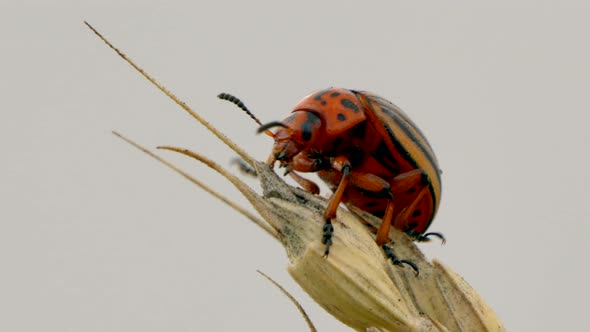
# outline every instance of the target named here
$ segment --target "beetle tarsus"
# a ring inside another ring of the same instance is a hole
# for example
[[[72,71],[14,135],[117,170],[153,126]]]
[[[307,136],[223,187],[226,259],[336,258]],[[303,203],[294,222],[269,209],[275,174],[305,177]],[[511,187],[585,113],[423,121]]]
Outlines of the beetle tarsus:
[[[402,260],[398,259],[396,255],[394,253],[391,247],[387,245],[383,245],[382,248],[384,251],[387,258],[391,260],[393,264],[402,267],[404,267],[404,263],[405,264],[411,267],[415,272],[417,277],[419,274],[419,270],[416,264],[408,260]]]
[[[326,245],[324,255],[326,258],[329,254],[330,248],[333,242],[332,240],[334,229],[333,224],[332,224],[330,219],[326,219],[326,221],[322,229],[323,233],[322,238],[322,243]]]

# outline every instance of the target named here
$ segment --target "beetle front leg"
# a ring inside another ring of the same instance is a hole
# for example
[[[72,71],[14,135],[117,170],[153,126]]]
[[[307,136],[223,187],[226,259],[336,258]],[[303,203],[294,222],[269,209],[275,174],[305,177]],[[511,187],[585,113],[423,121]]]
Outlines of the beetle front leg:
[[[295,181],[305,190],[317,196],[320,192],[318,185],[314,182],[301,176],[296,172],[288,170],[287,171],[288,173],[291,178]]]
[[[285,174],[289,174],[303,189],[314,194],[319,194],[320,190],[316,183],[301,176],[294,171],[307,173],[310,172],[315,172],[325,167],[325,162],[323,159],[313,158],[301,153],[294,157],[290,163],[286,165],[287,169],[286,168]]]
[[[324,223],[323,230],[322,243],[326,245],[324,255],[328,256],[330,247],[332,243],[333,232],[334,230],[331,220],[336,217],[336,213],[338,206],[341,201],[346,188],[348,185],[351,172],[351,165],[349,161],[346,157],[337,157],[332,160],[332,167],[341,173],[342,177],[338,186],[332,196],[324,213],[325,225]]]

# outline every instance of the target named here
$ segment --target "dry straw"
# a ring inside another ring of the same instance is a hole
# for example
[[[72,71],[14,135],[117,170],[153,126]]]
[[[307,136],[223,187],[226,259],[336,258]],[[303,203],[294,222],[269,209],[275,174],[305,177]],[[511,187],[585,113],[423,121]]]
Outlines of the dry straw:
[[[205,164],[226,178],[243,194],[262,218],[254,215],[150,151],[115,133],[120,137],[162,162],[241,213],[283,244],[290,262],[288,271],[300,286],[320,305],[333,316],[357,331],[505,331],[499,319],[483,300],[460,276],[438,261],[429,262],[407,235],[393,229],[390,234],[397,255],[413,262],[419,267],[420,275],[416,276],[412,269],[393,266],[386,258],[383,252],[375,243],[373,234],[367,230],[366,223],[378,226],[380,219],[352,207],[339,209],[334,223],[335,229],[334,243],[329,258],[324,257],[324,246],[320,240],[324,221],[322,216],[327,204],[327,200],[288,185],[263,163],[256,161],[151,77],[86,23],[103,41],[144,76],[257,170],[263,194],[258,194],[237,177],[206,157],[190,151],[174,147],[159,147],[184,154]]]

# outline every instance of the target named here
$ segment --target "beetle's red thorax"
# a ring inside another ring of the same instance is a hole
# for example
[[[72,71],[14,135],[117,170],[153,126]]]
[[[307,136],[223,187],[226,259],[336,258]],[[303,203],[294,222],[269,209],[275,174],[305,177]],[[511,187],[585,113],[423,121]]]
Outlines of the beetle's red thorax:
[[[307,111],[318,115],[321,119],[324,125],[325,133],[329,136],[337,135],[344,132],[362,122],[366,119],[362,106],[359,99],[352,91],[338,88],[330,88],[313,93],[302,99],[294,108],[293,112],[302,111]]]

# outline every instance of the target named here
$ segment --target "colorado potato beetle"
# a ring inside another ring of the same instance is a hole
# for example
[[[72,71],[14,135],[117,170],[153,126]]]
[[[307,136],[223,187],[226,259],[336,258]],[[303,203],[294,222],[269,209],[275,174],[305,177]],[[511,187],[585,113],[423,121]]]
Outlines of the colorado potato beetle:
[[[277,161],[297,183],[310,192],[319,193],[318,186],[313,182],[300,176],[298,172],[315,172],[333,191],[324,215],[325,220],[322,241],[326,246],[325,255],[329,253],[334,229],[331,221],[336,215],[337,208],[340,202],[348,203],[383,219],[376,233],[376,242],[385,249],[386,254],[397,264],[406,263],[417,269],[412,263],[397,259],[386,245],[389,240],[389,231],[391,226],[408,233],[420,241],[425,241],[430,234],[445,239],[440,233],[426,233],[437,211],[441,195],[441,185],[440,172],[437,160],[430,145],[420,130],[401,109],[389,101],[373,93],[339,88],[329,88],[309,94],[295,106],[290,116],[280,122],[273,122],[259,126],[259,132],[266,132],[273,137],[275,142],[267,162],[272,167]],[[220,98],[232,101],[260,123],[239,99],[227,94],[220,94]],[[275,127],[279,128],[273,133],[268,130]]]

